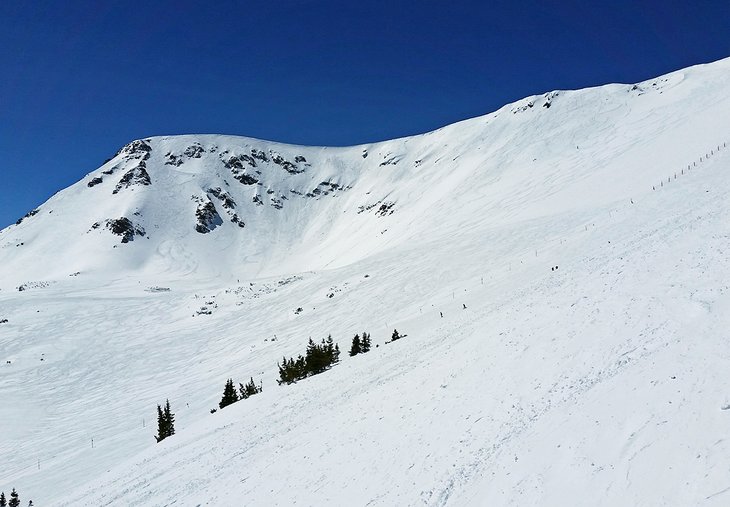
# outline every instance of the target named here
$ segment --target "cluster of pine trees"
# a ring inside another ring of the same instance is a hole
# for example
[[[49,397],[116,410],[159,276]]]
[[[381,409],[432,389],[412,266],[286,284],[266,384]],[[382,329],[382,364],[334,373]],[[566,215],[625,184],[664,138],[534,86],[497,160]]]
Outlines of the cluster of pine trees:
[[[174,423],[174,414],[171,412],[169,400],[166,400],[164,410],[159,404],[157,405],[158,419],[158,435],[154,437],[158,443],[166,438],[175,434]]]
[[[281,364],[277,363],[280,377],[277,384],[290,384],[302,379],[324,372],[339,362],[340,350],[338,344],[334,343],[331,335],[317,344],[310,337],[304,357],[301,353],[296,359],[284,357]],[[219,404],[220,409],[238,401],[248,398],[263,391],[261,382],[257,385],[252,376],[247,384],[240,383],[237,391],[231,378],[227,380],[224,389],[223,395]],[[154,437],[159,442],[175,434],[174,423],[174,415],[171,411],[169,400],[166,400],[164,408],[157,404],[158,420],[158,435]],[[369,333],[363,331],[362,335],[356,334],[352,341],[349,355],[353,356],[371,351],[371,339]],[[4,494],[0,494],[0,507],[18,507],[19,503],[12,503],[14,498],[18,499],[14,489],[9,503],[6,504]],[[400,339],[408,335],[401,335],[394,329],[389,343]],[[211,413],[217,411],[211,408]]]
[[[253,395],[257,394],[263,391],[262,384],[256,385],[252,376],[246,385],[239,383],[239,392],[236,391],[232,379],[228,379],[226,383],[221,401],[219,403],[219,408],[222,409],[227,406],[240,400],[246,399]]]
[[[316,344],[310,337],[305,356],[299,355],[297,359],[289,358],[288,360],[284,357],[282,363],[278,365],[280,378],[277,382],[280,384],[290,384],[304,378],[318,374],[323,372],[339,361],[340,350],[338,344],[334,343],[330,334],[327,339],[323,339],[320,344]]]
[[[353,338],[349,355],[353,356],[357,355],[361,353],[366,353],[370,351],[371,347],[371,341],[369,333],[363,332],[361,337],[357,333]]]
[[[4,492],[0,492],[0,507],[20,507],[20,500],[19,496],[14,487],[9,496],[9,501],[5,496]],[[28,506],[28,507],[32,507],[34,503],[30,500]]]

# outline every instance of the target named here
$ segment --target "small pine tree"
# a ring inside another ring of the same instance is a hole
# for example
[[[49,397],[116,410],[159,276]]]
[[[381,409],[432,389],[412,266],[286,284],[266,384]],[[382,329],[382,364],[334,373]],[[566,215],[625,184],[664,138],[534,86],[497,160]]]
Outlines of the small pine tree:
[[[276,382],[280,385],[284,383],[288,384],[292,382],[290,382],[290,373],[287,360],[285,356],[284,356],[281,364],[277,363],[279,374],[279,378]]]
[[[339,362],[339,358],[340,352],[338,344],[334,343],[331,335],[328,335],[327,342],[323,341],[325,356],[325,362],[327,369],[333,364]]]
[[[0,492],[0,507],[7,507],[7,503],[6,498],[4,494],[4,492]]]
[[[356,334],[353,339],[352,341],[351,348],[349,352],[349,354],[351,357],[356,355],[362,352],[361,342],[360,338],[358,334]]]
[[[249,382],[245,386],[239,382],[240,394],[240,399],[246,399],[253,395],[257,394],[262,392],[262,387],[256,385],[252,377],[251,377]]]
[[[158,443],[164,439],[167,435],[166,427],[165,418],[163,414],[162,408],[158,403],[157,407],[158,419],[157,417],[158,423],[158,435],[154,437]]]
[[[395,328],[391,338],[391,341],[395,341],[403,337],[404,336],[399,335],[399,334]]]
[[[219,403],[219,408],[223,408],[239,400],[238,395],[233,384],[232,379],[228,379],[225,386],[223,395],[221,400]]]
[[[18,493],[16,491],[14,487],[10,495],[10,498],[8,502],[8,507],[18,507],[20,506],[20,502]]]
[[[166,400],[164,409],[158,404],[157,408],[158,416],[158,435],[154,437],[158,443],[166,438],[175,434],[174,425],[174,415],[171,411],[169,400]]]
[[[366,353],[370,351],[371,347],[371,343],[370,334],[363,332],[362,338],[361,341],[361,351],[362,353]]]
[[[175,434],[174,423],[174,415],[171,411],[169,400],[167,398],[164,411],[164,416],[167,433],[166,437],[167,436],[171,436]]]

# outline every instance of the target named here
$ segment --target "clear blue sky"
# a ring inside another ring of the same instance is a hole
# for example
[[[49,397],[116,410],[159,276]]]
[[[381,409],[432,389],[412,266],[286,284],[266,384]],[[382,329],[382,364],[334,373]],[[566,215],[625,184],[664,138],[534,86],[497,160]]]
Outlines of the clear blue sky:
[[[301,144],[349,145],[420,133],[462,119],[483,114],[524,96],[556,89],[579,88],[611,82],[636,82],[679,68],[730,56],[730,1],[569,1],[555,2],[535,1],[346,1],[282,0],[227,2],[148,2],[100,1],[24,2],[4,0],[0,5],[0,227],[4,227],[101,164],[129,140],[154,135],[190,133],[227,133]]]

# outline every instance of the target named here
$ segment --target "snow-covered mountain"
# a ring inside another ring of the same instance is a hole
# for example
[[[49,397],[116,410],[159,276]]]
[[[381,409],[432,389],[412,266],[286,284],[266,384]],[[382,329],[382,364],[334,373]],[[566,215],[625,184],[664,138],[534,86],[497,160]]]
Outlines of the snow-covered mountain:
[[[0,490],[16,489],[39,505],[726,505],[730,500],[730,385],[728,362],[730,213],[730,58],[637,83],[531,96],[492,113],[418,136],[347,148],[293,146],[234,136],[196,135],[141,139],[128,144],[102,166],[0,232],[0,322],[0,464]],[[277,386],[277,360],[303,352],[307,339],[332,335],[346,351],[353,334],[369,330],[377,347],[365,356],[345,357],[332,370],[289,386]],[[264,392],[213,414],[227,377],[242,382],[252,376],[263,380]],[[169,398],[176,416],[177,435],[155,445],[155,406]],[[394,328],[409,336],[386,345]]]

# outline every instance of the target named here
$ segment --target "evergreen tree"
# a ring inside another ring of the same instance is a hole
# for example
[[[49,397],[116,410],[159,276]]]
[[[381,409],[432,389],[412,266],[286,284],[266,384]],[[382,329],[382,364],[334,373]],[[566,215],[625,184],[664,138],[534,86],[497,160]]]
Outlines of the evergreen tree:
[[[284,383],[288,384],[291,383],[291,371],[289,367],[289,364],[285,356],[284,356],[281,364],[277,363],[279,374],[280,378],[276,381],[280,385]]]
[[[391,341],[395,341],[403,337],[404,336],[400,335],[399,334],[395,328],[391,338]]]
[[[262,387],[256,385],[252,377],[251,376],[250,382],[245,385],[239,383],[240,391],[240,399],[246,399],[253,395],[257,394],[262,392]]]
[[[15,489],[14,487],[11,493],[9,501],[8,502],[8,507],[18,507],[20,506],[20,502],[18,494]]]
[[[4,494],[4,492],[0,492],[0,507],[7,507],[7,503],[6,498]]]
[[[371,343],[370,334],[363,332],[362,338],[361,341],[361,351],[362,353],[366,353],[370,351],[371,347]]]
[[[219,408],[223,408],[239,400],[238,395],[233,384],[232,379],[228,379],[225,386],[223,395],[221,400],[219,404]]]
[[[339,350],[338,344],[334,344],[332,337],[329,334],[326,341],[327,342],[323,341],[324,349],[324,355],[327,368],[333,364],[337,363],[339,360],[340,351]]]
[[[279,374],[278,384],[290,384],[299,380],[325,371],[333,364],[339,361],[340,352],[339,345],[334,343],[330,335],[326,340],[323,338],[319,344],[315,343],[310,337],[306,351],[305,356],[299,355],[296,360],[284,357],[281,364],[277,363]],[[261,392],[261,388],[257,388],[257,392]],[[240,387],[245,390],[245,385]]]
[[[174,415],[171,411],[169,400],[167,398],[164,412],[164,416],[167,433],[166,437],[167,436],[171,436],[175,434],[174,423]]]
[[[164,409],[158,404],[157,406],[158,418],[158,435],[154,437],[158,443],[168,437],[174,435],[175,432],[174,427],[174,415],[171,411],[169,402],[169,398],[166,402]]]
[[[303,379],[307,376],[307,372],[306,361],[305,357],[300,354],[295,362],[292,358],[290,361],[292,370],[292,374],[295,380]]]
[[[307,376],[315,375],[325,371],[327,364],[327,358],[326,345],[323,339],[321,345],[315,344],[310,337],[307,348],[305,359]]]
[[[351,348],[349,352],[349,354],[351,357],[356,355],[362,352],[361,342],[360,338],[358,334],[356,334],[353,339],[352,341]]]
[[[167,435],[166,427],[165,418],[163,414],[162,408],[159,404],[157,405],[158,419],[157,417],[158,423],[158,434],[155,438],[158,443],[164,439]]]

